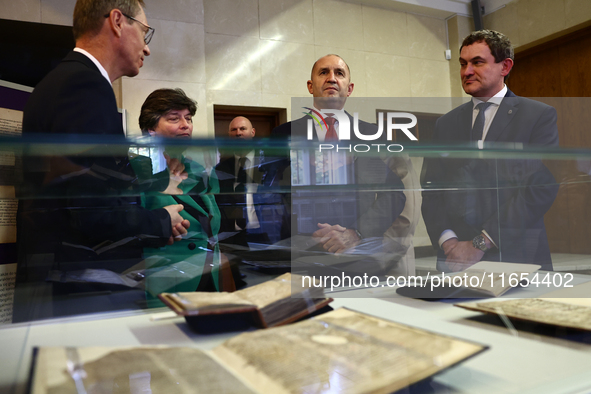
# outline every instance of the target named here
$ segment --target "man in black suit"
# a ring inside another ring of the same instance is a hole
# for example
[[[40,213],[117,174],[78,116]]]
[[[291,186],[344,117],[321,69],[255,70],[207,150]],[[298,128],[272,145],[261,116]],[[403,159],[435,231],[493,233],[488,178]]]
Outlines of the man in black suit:
[[[330,166],[333,173],[330,178],[340,177],[346,184],[373,184],[385,185],[394,191],[379,191],[372,193],[368,191],[337,191],[327,184],[324,190],[316,189],[311,192],[304,191],[300,197],[308,197],[314,206],[313,223],[315,230],[312,235],[317,239],[325,250],[332,253],[341,253],[359,245],[363,238],[381,238],[404,209],[405,202],[404,187],[399,177],[387,167],[379,157],[357,157],[353,154],[327,152],[330,154],[323,158],[323,172]],[[353,91],[355,83],[351,82],[349,67],[340,56],[331,54],[318,59],[312,67],[311,78],[307,83],[308,91],[314,98],[314,112],[319,113],[324,110],[326,124],[314,124],[313,141],[339,143],[339,124],[337,116],[331,116],[329,110],[342,111],[346,101]],[[292,141],[306,140],[308,119],[312,119],[309,113],[304,117],[279,126],[272,131],[272,137],[291,137]],[[346,218],[343,222],[336,222],[338,216],[345,216],[351,212],[341,212],[341,215],[332,214],[333,209],[338,210],[340,205],[345,210],[351,198],[353,198],[353,217]],[[374,134],[378,127],[359,120],[359,129],[364,134]],[[319,207],[324,206],[320,200],[326,200],[327,207],[325,212]],[[320,164],[317,160],[313,165],[317,166],[316,171],[310,171],[315,176]],[[348,113],[349,123],[353,125],[353,118]],[[298,226],[297,230],[304,233],[308,232]],[[304,221],[300,214],[299,222]],[[310,151],[311,158],[314,153]]]
[[[220,162],[215,168],[221,192],[215,197],[222,214],[222,232],[237,232],[236,236],[220,241],[224,244],[236,245],[247,247],[249,242],[264,243],[274,243],[287,237],[289,233],[286,227],[288,224],[286,206],[282,200],[284,196],[278,193],[269,193],[269,188],[279,186],[283,180],[285,170],[288,166],[288,162],[274,157],[266,157],[263,149],[254,149],[250,143],[255,135],[256,131],[249,119],[240,115],[233,119],[229,126],[228,137],[236,142],[244,142],[244,146],[239,146],[229,151],[222,151]]]
[[[426,159],[422,212],[432,244],[438,251],[438,269],[442,271],[455,271],[463,269],[481,260],[539,264],[545,269],[553,269],[543,218],[556,197],[558,186],[553,176],[539,159]],[[484,143],[516,143],[521,146],[558,146],[558,136],[555,109],[542,103],[516,96],[504,85],[513,65],[513,51],[510,41],[502,33],[485,30],[474,32],[464,39],[460,52],[461,78],[464,91],[472,96],[472,100],[443,116],[437,122],[433,140],[441,143],[454,144],[471,141],[482,149]]]
[[[76,4],[74,12],[73,29],[76,47],[69,55],[37,85],[25,108],[23,120],[23,133],[80,134],[108,135],[115,137],[124,137],[122,119],[118,111],[112,85],[113,81],[123,76],[133,77],[138,74],[145,57],[150,55],[148,44],[155,30],[148,26],[143,8],[143,0],[115,1],[101,1],[79,0]],[[115,210],[97,215],[95,225],[103,226],[115,237],[133,236],[141,234],[153,235],[170,242],[187,231],[182,224],[183,220],[178,212],[183,209],[181,205],[169,206],[161,210],[147,211],[135,206],[135,201],[121,200],[122,205],[131,204],[124,210]],[[135,175],[127,167],[126,157],[94,157],[90,154],[79,159],[63,158],[54,159],[69,167],[64,171],[103,168],[121,173],[131,177]],[[106,181],[107,188],[126,188],[132,185]],[[126,155],[125,146],[119,154]],[[101,223],[102,219],[108,219],[110,223]],[[90,230],[96,234],[97,228]]]
[[[132,77],[138,74],[145,57],[150,55],[148,44],[154,31],[147,23],[142,0],[77,0],[74,11],[73,28],[76,48],[37,85],[25,107],[23,119],[23,134],[50,134],[57,138],[59,133],[65,141],[76,139],[76,135],[100,135],[106,143],[115,142],[115,147],[95,148],[72,156],[24,157],[24,183],[21,188],[23,199],[19,208],[19,276],[23,281],[44,280],[46,273],[34,268],[27,269],[27,254],[52,253],[59,268],[64,269],[64,263],[69,263],[72,269],[89,268],[87,261],[99,261],[106,269],[110,263],[122,269],[138,261],[145,246],[158,246],[174,242],[187,232],[188,222],[179,215],[183,205],[173,205],[152,211],[141,208],[137,178],[127,159],[127,146],[120,143],[124,138],[122,119],[118,111],[111,83],[122,76]],[[171,172],[181,176],[183,167],[173,160],[170,166]]]

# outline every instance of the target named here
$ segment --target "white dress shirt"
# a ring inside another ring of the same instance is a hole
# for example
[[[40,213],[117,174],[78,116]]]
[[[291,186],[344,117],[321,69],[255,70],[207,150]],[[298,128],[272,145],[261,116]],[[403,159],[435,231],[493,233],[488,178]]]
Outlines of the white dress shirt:
[[[235,167],[234,171],[235,179],[237,179],[240,165],[240,159],[243,157],[247,158],[244,165],[247,179],[252,180],[245,185],[246,191],[246,198],[247,220],[246,229],[255,229],[260,227],[260,224],[258,220],[254,206],[253,195],[257,190],[257,184],[252,182],[254,173],[254,150],[252,150],[244,156],[235,155]],[[235,228],[237,231],[242,230],[236,223]],[[234,182],[234,188],[235,190],[239,182]]]

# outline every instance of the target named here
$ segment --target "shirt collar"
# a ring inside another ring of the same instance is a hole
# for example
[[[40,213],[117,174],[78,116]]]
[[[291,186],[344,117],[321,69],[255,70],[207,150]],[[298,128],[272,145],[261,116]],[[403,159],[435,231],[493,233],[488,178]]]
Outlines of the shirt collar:
[[[508,89],[505,83],[504,86],[501,90],[488,100],[488,102],[496,105],[499,106],[506,94]],[[472,99],[473,105],[473,109],[475,109],[477,105],[483,102],[483,101],[473,97]]]
[[[252,150],[247,153],[247,154],[243,156],[235,155],[236,160],[239,161],[241,157],[245,157],[246,158],[250,161],[251,165],[254,163],[254,150]]]
[[[107,81],[112,85],[108,74],[106,70],[96,58],[84,49],[76,47],[73,51],[78,52],[86,56],[96,65],[100,72]]]
[[[335,123],[338,124],[338,118],[334,116],[329,116],[322,112],[322,110],[319,109],[314,106],[313,105],[314,110],[315,110],[327,117],[333,117],[335,119]],[[330,109],[325,109],[324,111],[328,111],[328,113],[330,113]]]

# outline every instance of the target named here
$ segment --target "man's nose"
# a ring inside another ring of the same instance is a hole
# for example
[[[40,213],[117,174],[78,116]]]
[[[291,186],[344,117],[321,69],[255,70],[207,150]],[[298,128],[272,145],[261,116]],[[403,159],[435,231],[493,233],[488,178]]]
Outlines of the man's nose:
[[[336,77],[334,72],[332,71],[327,74],[327,79],[330,81],[336,81]]]
[[[150,56],[151,51],[150,50],[148,44],[145,44],[143,50],[144,55],[146,56]]]
[[[462,74],[465,75],[471,75],[474,73],[474,69],[472,65],[470,64],[466,64],[462,69]]]
[[[181,127],[185,129],[189,127],[189,122],[186,120],[188,119],[182,118],[181,123]]]

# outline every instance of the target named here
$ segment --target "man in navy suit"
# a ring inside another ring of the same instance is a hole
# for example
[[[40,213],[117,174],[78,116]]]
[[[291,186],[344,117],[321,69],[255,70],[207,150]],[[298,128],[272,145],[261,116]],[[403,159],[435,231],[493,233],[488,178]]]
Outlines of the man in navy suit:
[[[143,0],[109,1],[78,0],[74,9],[73,32],[77,47],[37,85],[24,110],[23,133],[80,134],[107,135],[115,137],[124,137],[122,118],[118,112],[112,82],[123,76],[133,77],[138,74],[146,56],[150,55],[148,44],[154,31],[148,24],[143,9]],[[129,205],[123,210],[115,209],[94,215],[94,229],[77,229],[91,238],[102,231],[109,233],[113,242],[129,236],[144,234],[171,242],[186,231],[179,213],[183,206],[176,205],[153,211],[144,210],[132,200],[122,199],[116,205]],[[135,175],[126,164],[126,150],[124,145],[121,151],[110,157],[89,155],[85,157],[53,159],[65,165],[65,172],[87,169],[113,171],[133,179]],[[114,180],[102,184],[97,176],[95,188],[87,183],[92,189],[106,187],[126,189],[130,186]]]
[[[54,138],[58,142],[82,139],[82,135],[98,136],[107,143],[123,141],[107,148],[98,147],[73,155],[59,155],[59,147],[53,156],[23,158],[24,175],[19,194],[26,198],[20,200],[18,219],[19,266],[18,282],[44,282],[50,269],[73,271],[88,268],[104,268],[120,272],[141,260],[143,247],[157,247],[179,240],[190,224],[179,214],[183,205],[173,205],[151,211],[141,207],[139,194],[143,189],[127,159],[128,147],[124,144],[124,130],[112,86],[113,81],[123,76],[133,77],[138,74],[146,56],[150,55],[148,44],[154,31],[147,23],[142,0],[77,0],[73,17],[73,32],[77,47],[36,86],[25,108],[23,118],[23,134]],[[28,263],[35,254],[47,254],[55,257],[45,268]],[[15,321],[31,319],[25,307],[18,315],[15,310]],[[182,175],[183,167],[171,160],[170,171]],[[164,190],[167,180],[159,190]]]
[[[553,176],[539,159],[425,159],[426,170],[423,180],[424,189],[422,211],[425,223],[433,245],[438,251],[438,269],[442,271],[456,271],[464,269],[481,260],[541,264],[543,269],[552,270],[552,264],[543,218],[556,197],[558,186]],[[511,143],[520,146],[558,146],[558,138],[556,109],[542,103],[516,96],[506,87],[505,82],[513,66],[513,48],[507,37],[495,31],[484,30],[475,32],[465,38],[460,49],[461,80],[464,91],[473,99],[438,119],[433,140],[443,144],[473,143],[481,148],[490,143]]]
[[[346,191],[340,191],[328,186],[310,191],[303,191],[300,197],[309,199],[314,207],[310,225],[304,229],[300,224],[297,229],[301,233],[311,232],[327,252],[340,253],[359,245],[364,238],[382,238],[384,234],[404,209],[406,199],[403,191],[404,187],[398,175],[388,169],[384,162],[378,157],[357,157],[353,154],[328,152],[328,156],[323,158],[322,171],[317,159],[315,174],[330,168],[331,174],[328,178],[341,178],[335,183],[386,185],[391,191],[380,190],[372,194],[369,189],[362,192],[356,191],[356,186]],[[324,110],[326,125],[314,125],[312,141],[338,143],[340,128],[337,116],[331,116],[330,110],[342,111],[354,88],[349,67],[339,55],[330,54],[320,58],[313,65],[310,79],[307,83],[308,91],[314,98],[314,111]],[[307,116],[279,126],[272,131],[272,137],[291,137],[292,141],[307,139],[307,124],[311,116]],[[378,127],[359,120],[359,130],[365,134],[374,134]],[[341,219],[337,213],[339,205],[343,207],[343,211],[352,206],[347,212],[341,212]],[[349,123],[353,125],[353,118],[348,113]],[[301,214],[297,221],[303,224],[304,220]],[[353,203],[348,202],[353,197]]]
[[[282,173],[289,167],[289,161],[265,155],[264,149],[253,149],[249,143],[255,135],[256,131],[249,119],[240,115],[231,121],[228,132],[228,137],[237,141],[243,141],[245,146],[222,152],[220,163],[215,168],[221,192],[215,197],[222,214],[222,232],[237,232],[236,235],[222,241],[223,244],[236,245],[247,247],[249,242],[262,243],[268,244],[277,242],[289,236],[287,206],[283,200],[285,196],[279,193],[269,193],[269,188],[276,188],[289,179],[289,175]]]

